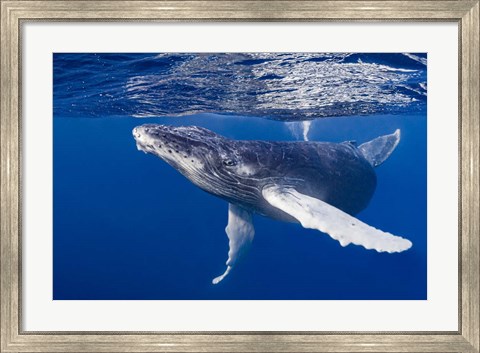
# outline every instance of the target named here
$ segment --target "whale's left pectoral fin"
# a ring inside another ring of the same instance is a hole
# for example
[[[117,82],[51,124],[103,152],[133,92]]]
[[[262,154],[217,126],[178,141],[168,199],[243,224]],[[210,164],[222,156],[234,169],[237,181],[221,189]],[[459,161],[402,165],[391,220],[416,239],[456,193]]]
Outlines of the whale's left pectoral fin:
[[[340,242],[343,247],[351,243],[365,247],[367,249],[374,249],[380,252],[401,252],[408,249],[413,245],[410,241],[404,238],[387,233],[366,224],[335,207],[323,201],[300,193],[293,188],[273,186],[264,189],[262,192],[264,198],[273,206],[278,208],[298,220],[304,228],[315,229],[327,234],[334,239]]]
[[[249,248],[254,236],[254,229],[252,221],[252,213],[241,207],[233,204],[229,204],[228,224],[225,230],[229,239],[229,246],[228,259],[226,263],[227,267],[226,271],[220,276],[213,279],[212,283],[216,284],[223,280],[230,272],[244,252]]]

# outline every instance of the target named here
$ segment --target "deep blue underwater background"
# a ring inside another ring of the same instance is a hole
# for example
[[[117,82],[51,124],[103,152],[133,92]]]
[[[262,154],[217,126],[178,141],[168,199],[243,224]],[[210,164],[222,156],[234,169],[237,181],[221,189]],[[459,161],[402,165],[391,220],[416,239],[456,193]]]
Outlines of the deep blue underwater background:
[[[427,84],[426,54],[271,54],[54,54],[54,172],[53,297],[59,299],[427,299],[427,294],[426,108]],[[378,186],[369,206],[356,216],[369,225],[412,240],[413,248],[398,254],[379,253],[352,244],[344,248],[336,241],[318,231],[305,229],[299,225],[279,222],[259,216],[254,216],[255,238],[249,253],[219,285],[211,285],[212,278],[224,273],[229,241],[224,231],[228,212],[227,203],[199,189],[160,159],[137,150],[131,131],[135,126],[145,123],[203,126],[232,139],[303,140],[303,120],[312,121],[308,137],[311,141],[334,141],[356,140],[359,144],[401,128],[402,137],[398,147],[386,162],[377,168]]]

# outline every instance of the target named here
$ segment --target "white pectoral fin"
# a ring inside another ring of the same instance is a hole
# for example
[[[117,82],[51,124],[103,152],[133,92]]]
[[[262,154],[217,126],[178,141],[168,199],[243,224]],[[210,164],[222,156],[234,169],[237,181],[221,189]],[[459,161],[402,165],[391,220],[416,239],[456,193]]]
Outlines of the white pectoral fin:
[[[252,213],[239,206],[230,204],[229,205],[228,225],[225,230],[229,240],[229,246],[228,259],[226,263],[227,267],[226,271],[220,276],[213,279],[212,283],[216,284],[223,280],[230,272],[238,260],[251,244],[254,236],[254,229],[252,221]]]
[[[276,207],[292,216],[299,221],[304,228],[315,229],[327,234],[334,239],[340,242],[343,247],[351,243],[365,247],[367,249],[374,249],[379,252],[401,252],[408,249],[413,245],[410,241],[404,238],[387,233],[370,226],[329,204],[318,199],[302,194],[291,188],[273,186],[264,189],[262,192],[263,196],[272,206]]]

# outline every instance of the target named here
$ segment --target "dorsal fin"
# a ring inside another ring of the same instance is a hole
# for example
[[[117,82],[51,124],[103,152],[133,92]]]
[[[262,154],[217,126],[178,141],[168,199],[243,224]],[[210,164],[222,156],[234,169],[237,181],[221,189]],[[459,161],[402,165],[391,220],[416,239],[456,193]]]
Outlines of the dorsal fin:
[[[374,139],[359,146],[358,148],[365,158],[373,167],[376,167],[383,163],[390,155],[394,150],[398,144],[400,140],[400,131],[398,128],[393,134],[381,136]]]

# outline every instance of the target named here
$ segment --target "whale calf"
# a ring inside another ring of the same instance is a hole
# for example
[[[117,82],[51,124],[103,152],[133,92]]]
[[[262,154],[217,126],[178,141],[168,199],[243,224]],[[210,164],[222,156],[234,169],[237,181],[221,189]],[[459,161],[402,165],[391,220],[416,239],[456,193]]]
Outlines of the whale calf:
[[[226,230],[229,241],[229,249],[225,272],[211,281],[216,285],[227,276],[255,237],[251,214],[256,213],[276,220],[299,223],[305,228],[316,229],[338,241],[342,247],[353,244],[381,252],[402,252],[413,246],[409,240],[377,229],[353,217],[367,206],[376,188],[376,174],[374,169],[388,158],[400,141],[400,131],[374,139],[359,146],[350,141],[341,143],[320,142],[246,141],[229,139],[199,126],[183,126],[177,127],[154,124],[146,124],[133,128],[133,134],[138,149],[161,158],[201,189],[229,202],[228,223]]]

